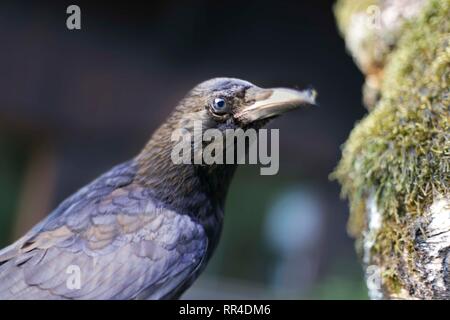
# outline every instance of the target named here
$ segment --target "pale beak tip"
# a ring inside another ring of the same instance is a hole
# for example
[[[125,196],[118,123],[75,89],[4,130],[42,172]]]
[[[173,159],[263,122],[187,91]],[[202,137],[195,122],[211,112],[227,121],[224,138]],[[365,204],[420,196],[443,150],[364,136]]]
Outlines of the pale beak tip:
[[[315,106],[317,106],[318,105],[316,101],[318,94],[316,90],[311,88],[309,89],[307,89],[305,93],[306,93],[305,101],[309,104]]]

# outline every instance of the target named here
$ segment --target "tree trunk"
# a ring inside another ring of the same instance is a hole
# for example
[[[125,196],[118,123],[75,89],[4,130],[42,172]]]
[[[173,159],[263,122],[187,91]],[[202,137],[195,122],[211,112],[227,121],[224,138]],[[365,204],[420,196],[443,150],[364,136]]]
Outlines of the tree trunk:
[[[370,297],[374,299],[450,299],[450,130],[449,126],[450,84],[450,0],[339,0],[335,8],[338,24],[350,53],[366,78],[363,90],[364,103],[369,111],[368,115],[355,126],[343,148],[342,159],[332,176],[341,182],[343,195],[349,199],[351,212],[348,227],[350,234],[356,238],[356,247],[362,258]]]

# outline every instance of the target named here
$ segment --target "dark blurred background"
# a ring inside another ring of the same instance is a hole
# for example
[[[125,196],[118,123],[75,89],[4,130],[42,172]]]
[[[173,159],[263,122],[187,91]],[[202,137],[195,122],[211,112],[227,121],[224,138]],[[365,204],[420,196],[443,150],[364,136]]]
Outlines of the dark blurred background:
[[[289,114],[274,121],[270,127],[280,129],[280,172],[274,176],[260,176],[258,166],[242,166],[235,177],[228,199],[223,237],[217,252],[202,277],[186,294],[185,298],[287,298],[352,299],[368,298],[352,240],[346,234],[347,204],[339,199],[339,186],[327,178],[340,157],[340,148],[354,124],[364,113],[360,94],[363,78],[346,52],[344,44],[337,31],[332,11],[333,1],[271,1],[265,0],[229,1],[129,1],[118,3],[85,1],[25,2],[3,0],[0,6],[0,245],[4,246],[17,238],[48,213],[63,199],[111,167],[134,156],[183,95],[198,82],[217,76],[240,77],[261,86],[288,86],[301,88],[312,85],[319,93],[319,107]],[[81,30],[68,30],[66,9],[71,3],[81,7]]]

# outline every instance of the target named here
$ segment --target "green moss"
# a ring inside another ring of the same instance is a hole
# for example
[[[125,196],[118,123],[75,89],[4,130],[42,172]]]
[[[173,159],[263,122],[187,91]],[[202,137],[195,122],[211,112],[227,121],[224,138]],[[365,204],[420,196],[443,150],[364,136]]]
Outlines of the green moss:
[[[389,269],[384,272],[383,273],[382,275],[386,289],[390,292],[396,294],[398,294],[402,288],[401,282],[395,270],[391,269]]]
[[[450,0],[432,0],[426,6],[418,18],[406,23],[396,48],[389,56],[385,67],[380,100],[372,112],[356,125],[343,149],[342,158],[332,177],[337,178],[342,185],[342,192],[350,201],[351,216],[349,220],[349,231],[356,237],[360,237],[365,224],[365,200],[371,192],[375,192],[378,206],[383,214],[383,226],[377,237],[373,252],[378,259],[390,261],[378,261],[386,265],[399,266],[404,251],[410,252],[414,250],[410,235],[415,219],[431,202],[436,193],[449,194],[450,152],[449,116],[450,94]],[[407,260],[408,266],[413,269],[412,262]]]

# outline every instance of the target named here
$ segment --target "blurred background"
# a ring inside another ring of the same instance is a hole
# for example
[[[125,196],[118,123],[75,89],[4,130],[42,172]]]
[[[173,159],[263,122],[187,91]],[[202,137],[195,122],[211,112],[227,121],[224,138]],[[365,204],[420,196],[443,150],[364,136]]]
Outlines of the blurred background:
[[[258,166],[241,166],[232,184],[227,203],[224,230],[221,243],[206,271],[184,297],[188,298],[313,299],[366,299],[367,295],[362,273],[352,240],[346,234],[347,204],[339,199],[339,186],[327,178],[340,157],[340,148],[356,121],[364,115],[360,94],[363,78],[346,52],[344,44],[337,31],[332,11],[333,1],[271,1],[265,0],[229,1],[129,1],[118,3],[83,1],[30,1],[24,2],[3,0],[0,5],[0,241],[2,247],[16,239],[47,214],[62,200],[113,166],[134,156],[183,95],[198,82],[217,76],[239,77],[261,86],[315,87],[319,94],[319,107],[289,114],[274,121],[269,127],[280,128],[280,172],[274,176],[260,176]],[[68,30],[66,9],[71,3],[81,7],[81,30]]]

